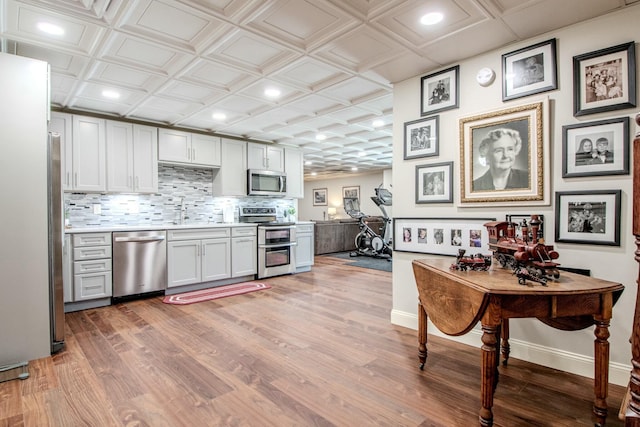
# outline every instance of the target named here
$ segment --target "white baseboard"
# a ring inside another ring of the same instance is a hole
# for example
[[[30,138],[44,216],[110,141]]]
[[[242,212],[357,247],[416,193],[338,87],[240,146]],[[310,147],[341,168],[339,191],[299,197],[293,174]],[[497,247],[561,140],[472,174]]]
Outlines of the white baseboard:
[[[510,357],[522,360],[593,379],[594,373],[594,358],[580,354],[534,344],[524,341],[510,338]],[[616,363],[609,363],[609,383],[626,387],[629,381],[631,365]],[[433,335],[479,348],[481,342],[480,331],[474,329],[466,335],[456,337],[445,335],[430,324],[429,333]],[[391,315],[391,323],[397,325],[417,330],[418,326],[417,316],[411,313],[392,310]]]

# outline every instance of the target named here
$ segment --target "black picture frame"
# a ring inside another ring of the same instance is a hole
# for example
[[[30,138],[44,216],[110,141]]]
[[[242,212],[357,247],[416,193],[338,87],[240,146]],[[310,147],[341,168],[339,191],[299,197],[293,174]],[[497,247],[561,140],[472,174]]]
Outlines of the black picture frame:
[[[425,164],[416,166],[415,200],[416,204],[445,203],[453,203],[453,162],[443,162],[441,163]]]
[[[439,156],[439,116],[428,117],[404,123],[404,160],[426,157]]]
[[[635,42],[630,42],[579,55],[573,57],[574,88],[574,116],[579,116],[617,110],[636,107],[636,73]]]
[[[316,189],[313,189],[312,192],[313,206],[327,206],[328,204],[328,199],[327,188],[320,188]]]
[[[458,254],[459,249],[464,249],[468,255],[480,253],[491,255],[488,244],[489,240],[488,232],[484,224],[495,220],[495,218],[461,218],[393,218],[393,251],[455,256]],[[409,238],[404,238],[406,233]]]
[[[459,107],[459,64],[447,69],[421,77],[421,106],[420,115],[425,116]]]
[[[621,190],[593,190],[589,191],[570,191],[556,192],[555,203],[555,241],[561,243],[568,243],[597,245],[620,246]]]
[[[502,55],[502,100],[506,101],[549,91],[557,89],[557,68],[556,39],[554,38],[511,52]]]
[[[630,121],[629,117],[622,117],[563,126],[562,155],[562,178],[614,175],[627,175],[630,171]],[[606,143],[606,151],[598,151]],[[600,145],[599,141],[606,141]]]

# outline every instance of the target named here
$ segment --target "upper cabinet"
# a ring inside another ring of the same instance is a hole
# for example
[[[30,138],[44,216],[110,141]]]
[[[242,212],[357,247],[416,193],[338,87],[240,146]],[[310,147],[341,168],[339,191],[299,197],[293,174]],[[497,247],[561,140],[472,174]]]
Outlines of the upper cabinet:
[[[72,187],[73,191],[84,192],[102,192],[106,191],[106,161],[105,120],[97,118],[73,115],[72,128]]]
[[[303,155],[301,150],[294,148],[286,147],[284,150],[285,171],[287,176],[287,197],[296,198],[304,198]]]
[[[285,157],[283,147],[272,145],[253,143],[247,143],[247,165],[248,169],[267,170],[281,172],[285,172]]]
[[[61,159],[61,179],[63,191],[71,191],[73,184],[72,129],[72,124],[73,116],[67,113],[51,112],[51,116],[49,124],[49,131],[57,133],[60,135]]]
[[[220,169],[215,173],[213,181],[213,195],[218,196],[247,196],[247,141],[227,139],[223,138],[221,141],[221,155],[222,159]]]
[[[115,121],[106,121],[107,169],[107,190],[111,192],[123,192],[156,193],[158,189],[158,177],[157,128],[147,126]]]
[[[221,163],[221,145],[220,138],[212,136],[161,128],[158,132],[158,158],[159,162],[186,164],[202,167],[220,167]]]

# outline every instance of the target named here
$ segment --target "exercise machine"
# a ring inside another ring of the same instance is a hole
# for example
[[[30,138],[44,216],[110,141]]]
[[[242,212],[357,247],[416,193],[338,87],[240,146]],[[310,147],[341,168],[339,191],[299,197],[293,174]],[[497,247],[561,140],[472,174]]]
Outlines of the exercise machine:
[[[360,209],[358,198],[350,197],[343,198],[344,209],[349,216],[359,221],[359,232],[355,238],[355,242],[356,250],[351,252],[349,256],[369,256],[379,258],[387,258],[390,262],[392,254],[391,227],[391,221],[384,207],[392,204],[392,193],[381,185],[375,189],[375,196],[371,197],[372,201],[379,207],[382,213],[383,224],[380,228],[378,233],[369,226],[368,221],[369,216],[363,213]]]

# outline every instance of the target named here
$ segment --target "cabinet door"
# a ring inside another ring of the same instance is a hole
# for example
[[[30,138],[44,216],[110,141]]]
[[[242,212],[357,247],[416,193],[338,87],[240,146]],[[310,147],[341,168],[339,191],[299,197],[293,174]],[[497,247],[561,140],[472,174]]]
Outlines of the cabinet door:
[[[201,165],[219,167],[221,159],[220,138],[217,137],[199,134],[192,134],[192,163]]]
[[[285,166],[285,170],[287,177],[287,196],[293,198],[304,198],[303,155],[301,150],[290,148],[286,148],[284,154]]]
[[[273,171],[284,172],[285,170],[285,158],[284,151],[283,147],[272,146],[266,145],[266,157],[267,161],[266,168]]]
[[[61,150],[61,166],[62,188],[63,191],[68,191],[72,190],[73,165],[72,134],[72,115],[67,113],[52,112],[48,131],[60,134]]]
[[[107,272],[103,272],[91,274],[82,274],[74,276],[74,292],[75,301],[89,300],[94,299],[108,297],[112,296],[112,277],[111,270]]]
[[[134,181],[134,191],[142,193],[158,193],[158,133],[157,128],[149,126],[137,125],[133,125],[133,159]]]
[[[78,116],[74,115],[73,118],[73,190],[83,192],[102,192],[106,191],[106,158],[105,135],[105,120],[91,117]]]
[[[231,243],[232,247],[232,253],[231,257],[232,263],[232,277],[239,277],[249,275],[253,275],[257,273],[257,240],[256,236],[247,236],[245,237],[241,237],[233,238]]]
[[[107,164],[107,190],[113,192],[130,192],[134,191],[133,142],[133,125],[129,123],[108,120],[106,123],[106,142]]]
[[[214,281],[231,277],[231,254],[230,239],[210,239],[202,241],[202,282]]]
[[[239,140],[221,139],[221,152],[222,156],[220,169],[215,172],[213,183],[213,196],[247,196],[247,142]]]
[[[187,163],[191,162],[191,133],[160,128],[158,131],[158,157],[159,161]]]
[[[312,266],[314,262],[314,249],[313,234],[306,234],[298,234],[296,237],[297,242],[296,251],[296,266],[297,268],[301,267]]]
[[[201,282],[201,262],[200,251],[201,244],[200,240],[188,240],[184,241],[176,241],[168,242],[167,248],[168,276],[167,288],[197,283]]]
[[[250,169],[267,170],[266,146],[265,144],[247,143],[247,168]]]

